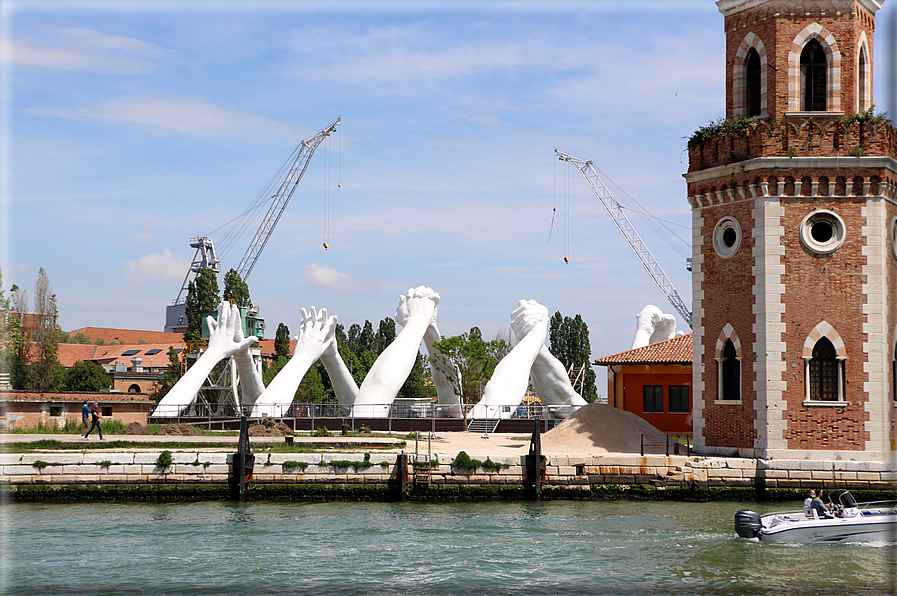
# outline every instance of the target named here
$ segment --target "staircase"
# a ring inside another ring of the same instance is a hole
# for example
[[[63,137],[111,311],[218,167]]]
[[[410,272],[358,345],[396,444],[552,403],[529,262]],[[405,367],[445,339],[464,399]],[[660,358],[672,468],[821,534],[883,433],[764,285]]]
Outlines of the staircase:
[[[501,420],[471,419],[468,425],[468,431],[475,433],[494,433],[500,421]]]
[[[413,463],[413,483],[416,485],[429,485],[431,473],[429,455],[425,454],[416,454]]]

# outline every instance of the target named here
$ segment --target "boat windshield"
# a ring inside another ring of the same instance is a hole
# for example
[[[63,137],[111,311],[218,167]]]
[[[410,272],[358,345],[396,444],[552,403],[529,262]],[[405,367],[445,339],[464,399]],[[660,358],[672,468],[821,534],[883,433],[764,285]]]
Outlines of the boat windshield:
[[[836,490],[829,493],[829,501],[833,503],[839,503],[843,508],[847,509],[857,507],[857,502],[848,490]]]

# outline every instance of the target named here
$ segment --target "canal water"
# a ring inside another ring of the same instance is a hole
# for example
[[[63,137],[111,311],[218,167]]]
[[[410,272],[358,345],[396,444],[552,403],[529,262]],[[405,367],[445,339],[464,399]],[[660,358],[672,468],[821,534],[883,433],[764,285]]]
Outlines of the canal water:
[[[736,538],[733,529],[733,512],[744,507],[764,512],[784,506],[757,503],[593,502],[552,501],[546,502],[406,503],[308,503],[256,502],[37,504],[0,505],[0,589],[4,594],[201,595],[213,594],[404,595],[679,594],[736,595],[757,594],[866,595],[895,593],[897,546],[885,544],[772,545]]]

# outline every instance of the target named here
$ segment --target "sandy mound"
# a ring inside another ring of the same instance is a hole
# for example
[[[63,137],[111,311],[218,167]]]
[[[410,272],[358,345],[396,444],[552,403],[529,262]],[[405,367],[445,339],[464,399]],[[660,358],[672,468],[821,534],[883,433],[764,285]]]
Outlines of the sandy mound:
[[[200,436],[201,434],[194,426],[187,424],[168,424],[163,426],[160,430],[155,433],[155,435],[186,436]]]
[[[294,432],[290,427],[283,423],[272,418],[266,418],[263,423],[257,423],[251,424],[248,428],[248,432],[249,436],[283,436]]]
[[[646,454],[666,454],[666,435],[635,414],[613,407],[601,404],[590,404],[581,408],[554,428],[542,436],[541,442],[543,452],[557,454],[640,453],[643,434]]]
[[[144,426],[137,422],[132,422],[123,430],[122,434],[127,435],[148,435],[150,434]]]

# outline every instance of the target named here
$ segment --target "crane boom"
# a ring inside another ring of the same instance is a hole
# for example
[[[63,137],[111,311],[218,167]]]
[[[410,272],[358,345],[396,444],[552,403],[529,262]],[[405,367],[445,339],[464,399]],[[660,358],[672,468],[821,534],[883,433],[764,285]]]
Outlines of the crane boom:
[[[340,122],[340,117],[335,121],[314,135],[302,141],[297,149],[297,155],[284,179],[281,183],[276,193],[272,196],[273,200],[261,224],[240,263],[236,271],[242,280],[246,281],[284,211],[288,203],[306,170],[314,151],[325,138],[335,131]]]
[[[655,283],[673,307],[691,328],[692,324],[692,314],[681,298],[670,280],[662,268],[653,256],[634,228],[620,205],[613,196],[594,168],[592,161],[586,161],[555,149],[558,159],[572,164],[580,171],[598,199],[607,212]]]

